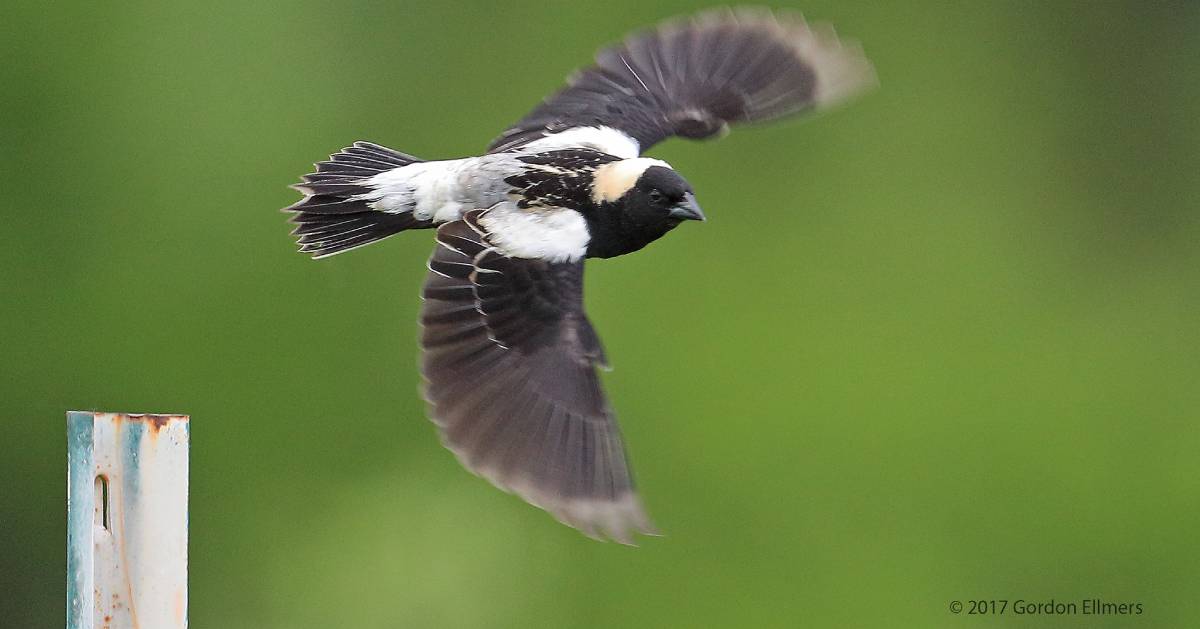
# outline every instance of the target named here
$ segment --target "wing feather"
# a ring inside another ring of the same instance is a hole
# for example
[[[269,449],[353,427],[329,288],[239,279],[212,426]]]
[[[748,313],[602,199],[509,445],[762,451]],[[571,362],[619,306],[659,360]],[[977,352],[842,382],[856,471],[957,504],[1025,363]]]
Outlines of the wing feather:
[[[701,140],[721,133],[731,124],[760,122],[835,104],[875,84],[874,71],[857,44],[840,40],[829,26],[811,26],[799,15],[752,9],[723,9],[665,23],[654,29],[634,34],[621,44],[598,51],[595,64],[572,75],[564,89],[553,95],[497,138],[490,147],[492,153],[516,148],[567,130],[581,128],[612,128],[635,140],[642,151],[672,135]]]
[[[582,309],[582,261],[553,263],[542,260],[505,257],[492,247],[479,221],[480,209],[438,228],[438,245],[430,261],[422,314],[422,369],[430,413],[446,444],[467,468],[591,536],[631,543],[635,533],[654,534],[636,493],[617,424],[600,385],[596,369],[605,362],[599,340]]]

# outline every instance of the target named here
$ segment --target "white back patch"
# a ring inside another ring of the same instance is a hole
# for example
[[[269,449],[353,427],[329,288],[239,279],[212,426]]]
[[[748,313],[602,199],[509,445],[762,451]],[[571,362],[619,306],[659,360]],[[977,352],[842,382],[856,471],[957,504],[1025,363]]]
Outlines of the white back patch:
[[[464,209],[470,209],[461,181],[463,172],[474,165],[475,158],[419,162],[382,172],[371,177],[365,182],[374,191],[358,197],[369,201],[372,208],[389,213],[412,212],[415,218],[426,220],[432,219],[439,223],[458,219]]]
[[[499,252],[510,257],[540,259],[552,262],[562,262],[579,260],[585,255],[590,238],[585,218],[577,211],[561,208],[537,208],[521,209],[514,203],[505,202],[495,206],[479,216],[479,223],[487,230],[489,240]]]
[[[620,198],[633,187],[644,172],[650,167],[659,166],[670,169],[670,165],[661,160],[650,158],[632,158],[606,164],[596,169],[592,186],[592,198],[597,203],[614,201]]]
[[[577,148],[588,148],[623,158],[637,158],[640,152],[639,143],[624,132],[605,126],[595,127],[576,127],[538,139],[524,146],[520,150],[534,153],[547,151]]]

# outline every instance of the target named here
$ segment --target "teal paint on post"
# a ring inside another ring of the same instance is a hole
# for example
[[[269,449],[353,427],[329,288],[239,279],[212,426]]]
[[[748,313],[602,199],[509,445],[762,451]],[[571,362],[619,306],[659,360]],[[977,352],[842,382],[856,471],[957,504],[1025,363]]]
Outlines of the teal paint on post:
[[[95,518],[95,481],[93,450],[93,414],[85,412],[69,412],[67,419],[68,458],[67,589],[67,629],[92,629],[94,603],[93,562],[93,529]]]
[[[123,475],[123,491],[127,505],[131,505],[138,500],[139,493],[139,465],[138,454],[145,426],[137,423],[131,423],[123,427],[124,433],[120,448],[122,464],[125,471]]]
[[[187,577],[189,422],[186,416],[72,412],[68,414],[68,629],[185,629],[188,621]]]

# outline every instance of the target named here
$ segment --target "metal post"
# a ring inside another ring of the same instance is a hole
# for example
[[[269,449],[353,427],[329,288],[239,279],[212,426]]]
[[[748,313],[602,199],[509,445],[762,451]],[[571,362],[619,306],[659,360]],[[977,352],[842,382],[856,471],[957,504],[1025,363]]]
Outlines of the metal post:
[[[67,629],[185,629],[188,615],[187,564],[189,425],[188,416],[102,413],[72,411],[67,416],[68,448],[68,556]]]

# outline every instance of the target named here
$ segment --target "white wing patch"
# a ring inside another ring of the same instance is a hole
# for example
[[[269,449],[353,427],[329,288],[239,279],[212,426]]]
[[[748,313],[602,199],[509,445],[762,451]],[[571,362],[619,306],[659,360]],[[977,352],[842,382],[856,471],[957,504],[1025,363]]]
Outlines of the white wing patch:
[[[650,167],[659,166],[670,169],[670,165],[661,160],[650,158],[634,158],[608,163],[596,169],[592,186],[592,198],[597,203],[614,201],[620,198],[633,187],[644,172]]]
[[[636,158],[640,153],[639,143],[627,134],[619,130],[605,126],[595,127],[576,127],[538,139],[521,147],[520,151],[533,153],[574,148],[589,148],[623,158]]]
[[[501,203],[480,215],[478,221],[488,232],[488,237],[494,248],[504,255],[517,258],[538,259],[554,262],[577,261],[585,255],[590,238],[585,218],[577,211],[561,208],[535,208],[521,209],[514,203]]]

